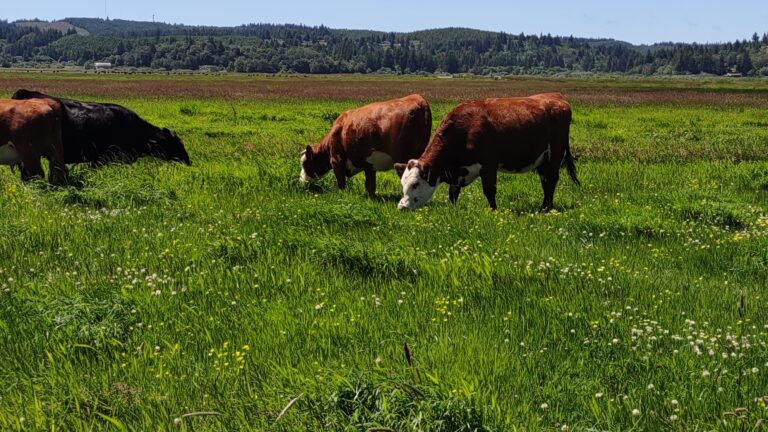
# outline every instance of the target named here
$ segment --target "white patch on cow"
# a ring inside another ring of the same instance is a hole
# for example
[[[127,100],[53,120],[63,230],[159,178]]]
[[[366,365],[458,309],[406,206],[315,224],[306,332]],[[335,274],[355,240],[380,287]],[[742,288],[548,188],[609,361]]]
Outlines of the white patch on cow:
[[[363,168],[356,167],[348,158],[346,161],[346,167],[348,171],[348,176],[350,177],[364,170],[363,169]]]
[[[308,176],[305,171],[304,166],[307,160],[306,152],[302,152],[300,162],[301,167],[302,167],[300,175],[300,181],[306,183],[310,183],[316,180]]]
[[[21,157],[16,148],[13,142],[9,142],[2,146],[0,146],[0,165],[15,165],[21,163]]]
[[[416,166],[406,169],[401,179],[401,184],[403,188],[403,196],[398,205],[398,209],[403,210],[414,210],[421,207],[427,203],[435,191],[436,186],[431,186],[426,180],[421,177],[421,170]]]
[[[377,151],[373,151],[370,156],[365,161],[372,165],[375,171],[387,171],[393,168],[394,161],[390,155],[386,153]]]
[[[467,166],[460,167],[460,171],[463,169],[469,172],[464,176],[458,176],[458,184],[463,187],[468,185],[474,181],[478,177],[479,177],[482,166],[479,162],[471,165]]]

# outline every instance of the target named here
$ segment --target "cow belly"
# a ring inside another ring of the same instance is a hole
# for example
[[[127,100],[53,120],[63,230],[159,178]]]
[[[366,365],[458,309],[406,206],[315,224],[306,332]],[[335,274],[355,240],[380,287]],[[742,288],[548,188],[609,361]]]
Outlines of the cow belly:
[[[350,160],[347,160],[346,163],[347,176],[351,177],[352,176],[362,171],[363,169],[354,165]]]
[[[15,165],[21,163],[21,157],[17,150],[12,142],[8,142],[8,143],[0,147],[0,165]]]
[[[463,187],[468,185],[474,181],[480,174],[482,166],[479,162],[474,164],[460,167],[459,171],[460,174],[457,180],[457,184]]]
[[[394,165],[394,161],[392,157],[388,154],[383,152],[375,151],[365,160],[373,167],[374,171],[386,171],[392,169]]]
[[[546,161],[550,158],[551,154],[551,149],[549,145],[548,145],[546,150],[541,154],[530,164],[526,165],[522,167],[512,167],[508,164],[500,164],[499,168],[506,171],[517,173],[523,173],[531,171],[539,167]]]

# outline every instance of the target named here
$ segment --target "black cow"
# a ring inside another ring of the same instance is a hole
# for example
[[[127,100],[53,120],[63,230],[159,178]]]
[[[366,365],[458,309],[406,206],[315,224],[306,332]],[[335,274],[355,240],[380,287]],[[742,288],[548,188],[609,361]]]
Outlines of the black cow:
[[[54,97],[39,92],[22,89],[12,94],[12,99],[52,99],[59,102],[63,108],[62,138],[65,164],[87,163],[96,166],[112,162],[133,162],[143,156],[153,156],[166,160],[180,162],[191,165],[189,156],[181,140],[172,130],[156,127],[144,120],[132,111],[122,106],[114,104],[85,102]]]

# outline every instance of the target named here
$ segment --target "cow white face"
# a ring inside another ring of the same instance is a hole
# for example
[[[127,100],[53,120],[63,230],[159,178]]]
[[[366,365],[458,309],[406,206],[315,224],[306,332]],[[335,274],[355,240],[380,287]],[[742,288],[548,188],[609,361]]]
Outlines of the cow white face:
[[[326,173],[330,171],[331,167],[327,152],[323,152],[315,151],[311,146],[307,146],[305,150],[301,154],[300,164],[301,166],[300,180],[304,183],[313,183],[323,177]]]
[[[410,160],[407,165],[397,164],[396,168],[399,174],[402,170],[401,180],[401,184],[403,188],[403,196],[398,205],[398,209],[403,210],[414,210],[419,208],[426,204],[431,198],[434,193],[437,186],[437,182],[432,186],[428,181],[428,174],[419,163],[417,160]]]
[[[310,183],[316,180],[308,176],[304,167],[305,167],[308,158],[307,157],[306,152],[302,152],[300,162],[301,168],[300,177],[300,181],[304,183]]]

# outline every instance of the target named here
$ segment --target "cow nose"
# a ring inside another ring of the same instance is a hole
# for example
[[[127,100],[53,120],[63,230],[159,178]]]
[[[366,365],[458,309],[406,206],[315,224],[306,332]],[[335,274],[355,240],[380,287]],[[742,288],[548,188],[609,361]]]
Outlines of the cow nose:
[[[406,210],[410,208],[409,207],[406,200],[402,199],[398,204],[398,209],[402,211],[402,210]]]

